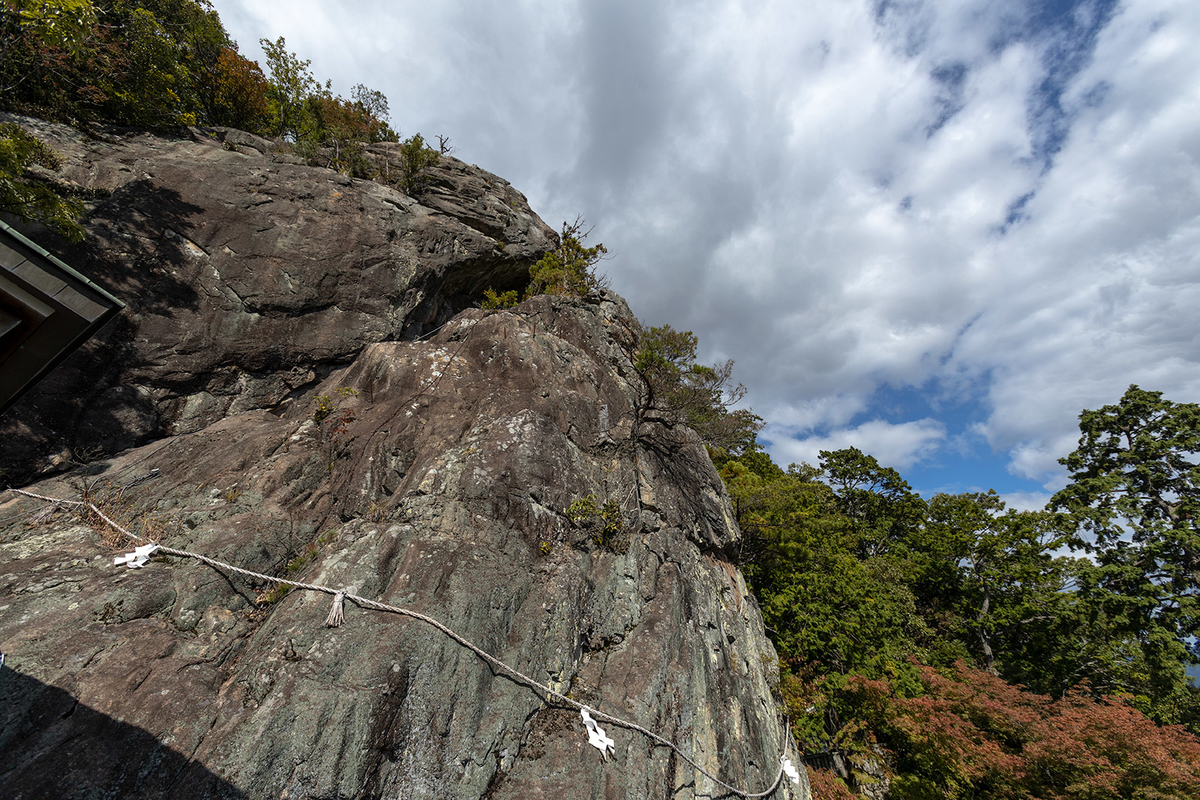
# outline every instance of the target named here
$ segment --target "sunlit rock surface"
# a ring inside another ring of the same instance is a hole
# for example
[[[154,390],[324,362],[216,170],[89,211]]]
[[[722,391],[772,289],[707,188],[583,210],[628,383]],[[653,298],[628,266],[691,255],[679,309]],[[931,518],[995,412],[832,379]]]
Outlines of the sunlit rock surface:
[[[71,435],[115,451],[89,464],[24,486],[59,498],[87,495],[133,531],[259,572],[330,586],[433,616],[513,667],[594,709],[636,722],[679,744],[687,754],[731,784],[759,792],[775,778],[785,735],[771,694],[776,661],[755,604],[731,558],[739,536],[724,489],[694,433],[634,422],[641,381],[631,365],[637,325],[623,300],[610,292],[580,301],[538,296],[509,311],[487,313],[466,306],[485,286],[515,284],[552,235],[504,181],[453,161],[443,169],[427,207],[387,188],[199,138],[169,141],[132,133],[123,142],[66,141],[74,181],[115,188],[89,223],[99,240],[72,255],[131,305],[120,328],[70,365],[53,391],[29,397],[4,424],[11,474],[23,485]],[[131,549],[95,520],[66,510],[39,517],[40,501],[0,493],[0,736],[0,782],[10,797],[483,798],[644,798],[729,796],[672,753],[636,732],[607,724],[616,758],[603,764],[576,710],[555,708],[427,624],[347,604],[342,627],[323,627],[331,596],[297,590],[282,596],[264,582],[224,574],[196,560],[159,556],[139,570],[113,566],[113,556]],[[136,183],[179,198],[168,223]],[[118,258],[123,241],[171,257]],[[808,797],[806,788],[785,784],[774,797]],[[91,374],[95,392],[83,399],[72,396]],[[148,235],[126,240],[133,219]]]

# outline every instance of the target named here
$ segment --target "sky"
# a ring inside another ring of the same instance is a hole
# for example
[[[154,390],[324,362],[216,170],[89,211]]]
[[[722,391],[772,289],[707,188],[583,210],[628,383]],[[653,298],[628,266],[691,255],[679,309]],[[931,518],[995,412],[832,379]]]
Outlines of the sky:
[[[345,97],[357,83],[384,92],[400,135],[449,135],[458,157],[508,179],[552,227],[582,214],[611,255],[601,268],[644,323],[695,331],[703,362],[733,359],[750,407],[768,422],[760,437],[777,463],[817,462],[819,450],[855,446],[897,470],[922,494],[997,489],[1013,507],[1039,508],[1067,479],[1057,460],[1075,449],[1079,412],[1117,402],[1131,383],[1177,402],[1200,402],[1200,3],[1190,0],[806,0],[510,0],[504,3],[461,0],[212,0],[243,54],[262,62],[259,38],[279,38]]]

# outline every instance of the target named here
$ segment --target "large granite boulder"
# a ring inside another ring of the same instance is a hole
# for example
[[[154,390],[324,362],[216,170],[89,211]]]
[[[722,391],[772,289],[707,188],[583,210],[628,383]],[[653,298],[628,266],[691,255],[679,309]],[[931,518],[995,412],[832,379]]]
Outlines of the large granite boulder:
[[[444,182],[461,175],[462,198],[445,189],[440,213],[384,188],[200,141],[163,140],[137,133],[126,144],[66,141],[73,164],[157,164],[151,173],[114,188],[101,245],[74,252],[132,300],[124,329],[79,359],[104,378],[90,402],[37,394],[13,412],[46,414],[39,423],[10,423],[3,442],[42,455],[54,435],[49,408],[74,409],[74,435],[83,439],[115,424],[88,409],[115,390],[114,409],[138,408],[149,420],[130,446],[113,438],[108,456],[24,485],[40,495],[88,500],[130,532],[267,575],[322,585],[427,614],[553,691],[655,731],[723,781],[756,793],[775,781],[786,736],[772,695],[776,659],[753,599],[731,558],[740,537],[723,487],[696,435],[636,421],[643,388],[632,362],[638,325],[622,299],[608,292],[579,301],[539,296],[501,313],[467,308],[471,295],[536,257],[551,234],[504,182],[454,162],[445,168]],[[10,492],[0,495],[0,783],[11,798],[646,798],[731,796],[668,748],[633,730],[604,722],[616,753],[607,763],[590,744],[578,711],[550,701],[422,621],[347,604],[341,627],[324,627],[331,596],[232,573],[191,558],[158,555],[139,570],[113,564],[132,544],[94,514]],[[452,205],[479,216],[502,195],[517,205],[499,253],[485,224],[450,216]],[[167,224],[137,182],[195,208]],[[164,262],[114,256],[122,243],[175,253]],[[808,798],[807,788],[784,781],[771,796]],[[364,231],[339,216],[343,201],[358,209]],[[112,166],[94,170],[94,186],[118,183]],[[121,227],[140,219],[151,246]],[[259,206],[289,207],[287,224]]]

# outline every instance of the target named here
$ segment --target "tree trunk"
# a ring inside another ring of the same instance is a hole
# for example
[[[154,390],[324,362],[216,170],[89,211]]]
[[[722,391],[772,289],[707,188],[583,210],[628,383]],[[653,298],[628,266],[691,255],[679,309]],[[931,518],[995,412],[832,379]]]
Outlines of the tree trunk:
[[[999,677],[999,673],[994,666],[994,653],[990,643],[990,636],[985,628],[984,623],[990,608],[990,590],[984,586],[981,608],[977,618],[977,630],[983,654],[985,668],[991,675]]]

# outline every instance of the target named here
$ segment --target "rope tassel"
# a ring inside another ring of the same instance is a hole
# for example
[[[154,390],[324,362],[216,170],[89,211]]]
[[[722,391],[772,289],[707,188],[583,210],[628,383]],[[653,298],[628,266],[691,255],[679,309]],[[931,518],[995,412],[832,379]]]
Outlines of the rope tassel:
[[[346,594],[346,590],[342,590],[335,593],[332,607],[324,623],[325,627],[340,627],[344,621],[343,607]]]

